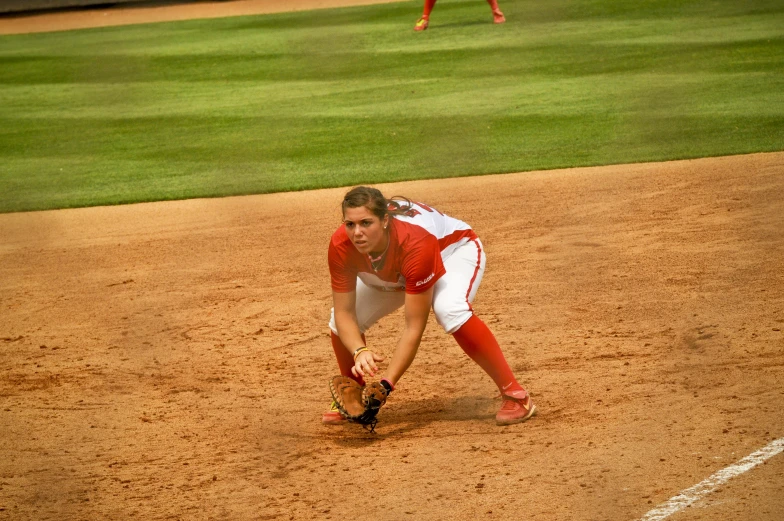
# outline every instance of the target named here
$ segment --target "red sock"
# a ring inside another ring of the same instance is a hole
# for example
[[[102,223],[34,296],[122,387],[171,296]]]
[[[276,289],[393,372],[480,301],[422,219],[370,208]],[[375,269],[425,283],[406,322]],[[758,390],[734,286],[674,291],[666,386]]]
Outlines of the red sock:
[[[499,10],[499,8],[497,0],[487,0],[488,3],[493,11],[495,11]]]
[[[506,360],[494,335],[483,321],[474,315],[452,335],[466,354],[473,360],[491,377],[502,393],[523,389],[516,380]]]
[[[339,367],[341,375],[349,377],[355,380],[361,385],[365,385],[364,380],[360,377],[356,377],[353,375],[351,370],[354,365],[354,361],[353,358],[343,344],[338,335],[331,331],[331,342]],[[362,335],[363,341],[365,340],[364,334]]]
[[[435,5],[437,0],[425,0],[424,10],[423,13],[423,17],[428,18],[429,18],[430,15]]]

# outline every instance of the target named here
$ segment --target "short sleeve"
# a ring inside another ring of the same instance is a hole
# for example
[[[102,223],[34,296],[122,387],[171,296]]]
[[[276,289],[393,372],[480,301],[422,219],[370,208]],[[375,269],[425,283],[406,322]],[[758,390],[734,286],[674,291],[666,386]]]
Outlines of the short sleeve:
[[[331,279],[332,290],[339,293],[347,293],[355,290],[358,269],[349,262],[349,256],[341,244],[336,244],[334,238],[330,242],[328,253],[328,261]]]
[[[429,235],[418,240],[414,246],[409,248],[402,265],[402,274],[406,281],[406,293],[413,294],[422,293],[432,287],[446,272],[442,262],[438,240],[433,236]]]

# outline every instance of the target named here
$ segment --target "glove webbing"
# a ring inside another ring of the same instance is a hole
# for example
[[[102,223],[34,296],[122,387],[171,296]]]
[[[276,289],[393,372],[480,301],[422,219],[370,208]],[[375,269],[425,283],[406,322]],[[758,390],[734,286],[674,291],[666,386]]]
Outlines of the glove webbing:
[[[373,420],[367,423],[363,424],[362,425],[365,430],[372,434],[375,434],[375,428],[378,422],[378,418],[374,418]]]

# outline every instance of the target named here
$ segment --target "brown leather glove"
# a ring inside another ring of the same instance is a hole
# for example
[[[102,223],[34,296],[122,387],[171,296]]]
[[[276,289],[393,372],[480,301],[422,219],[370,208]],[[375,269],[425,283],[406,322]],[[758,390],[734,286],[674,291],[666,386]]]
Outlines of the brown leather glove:
[[[381,407],[385,402],[389,393],[383,385],[377,382],[371,383],[363,387],[351,378],[343,376],[335,376],[330,381],[330,391],[333,399],[339,411],[347,420],[364,425],[369,425],[372,432],[377,422],[376,417]]]

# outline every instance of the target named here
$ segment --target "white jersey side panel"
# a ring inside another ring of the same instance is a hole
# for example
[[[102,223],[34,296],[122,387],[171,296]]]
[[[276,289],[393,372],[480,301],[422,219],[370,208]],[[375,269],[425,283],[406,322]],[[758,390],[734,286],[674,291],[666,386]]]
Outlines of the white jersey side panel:
[[[472,239],[464,236],[471,231],[471,227],[466,223],[458,219],[451,217],[423,204],[413,202],[412,206],[413,212],[409,212],[413,215],[395,215],[394,218],[421,227],[438,239],[441,247],[441,256],[443,260],[447,259],[457,248]]]

